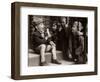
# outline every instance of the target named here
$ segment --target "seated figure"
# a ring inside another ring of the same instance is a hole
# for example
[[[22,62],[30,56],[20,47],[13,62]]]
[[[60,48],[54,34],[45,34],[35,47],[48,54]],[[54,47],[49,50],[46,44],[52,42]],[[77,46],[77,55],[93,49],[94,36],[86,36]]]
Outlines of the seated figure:
[[[57,60],[56,51],[56,46],[54,42],[52,41],[51,36],[51,35],[48,28],[46,28],[43,22],[39,22],[36,24],[36,28],[35,26],[36,30],[33,32],[32,36],[34,48],[35,52],[40,53],[40,64],[41,66],[48,65],[45,59],[45,53],[49,51],[51,51],[53,59],[52,57],[52,63],[58,64],[62,64]]]

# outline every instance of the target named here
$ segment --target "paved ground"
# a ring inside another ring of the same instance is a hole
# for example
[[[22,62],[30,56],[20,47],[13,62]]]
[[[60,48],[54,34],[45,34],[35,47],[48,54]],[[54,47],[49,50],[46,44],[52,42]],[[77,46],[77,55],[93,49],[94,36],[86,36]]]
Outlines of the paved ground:
[[[62,63],[59,65],[73,65],[74,63],[74,62],[63,60],[59,61]],[[59,64],[48,63],[48,66],[55,66]]]

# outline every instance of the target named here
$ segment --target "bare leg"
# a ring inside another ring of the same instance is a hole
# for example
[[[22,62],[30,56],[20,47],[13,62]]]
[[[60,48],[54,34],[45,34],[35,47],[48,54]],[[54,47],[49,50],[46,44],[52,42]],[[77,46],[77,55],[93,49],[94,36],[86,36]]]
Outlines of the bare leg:
[[[52,50],[51,50],[53,57],[52,63],[59,64],[60,64],[62,63],[57,60],[56,50],[56,46],[53,46],[52,44]]]
[[[47,45],[43,44],[39,46],[40,48],[41,61],[41,62],[45,62],[45,54],[46,46]]]
[[[51,45],[47,45],[46,49],[47,53],[49,51],[53,52],[52,53],[53,58],[52,63],[58,64],[62,64],[57,60],[56,51],[56,47],[52,45],[51,47]]]
[[[54,61],[55,60],[57,59],[56,52],[56,47],[54,46],[52,46],[52,50],[51,50],[53,57]]]
[[[44,44],[42,44],[35,49],[37,52],[40,52],[40,65],[43,66],[47,66],[48,64],[46,62],[45,57],[46,45]]]
[[[53,59],[56,60],[57,59],[56,54],[56,47],[52,45],[51,47],[51,45],[47,45],[46,50],[48,53],[50,50],[53,56]]]

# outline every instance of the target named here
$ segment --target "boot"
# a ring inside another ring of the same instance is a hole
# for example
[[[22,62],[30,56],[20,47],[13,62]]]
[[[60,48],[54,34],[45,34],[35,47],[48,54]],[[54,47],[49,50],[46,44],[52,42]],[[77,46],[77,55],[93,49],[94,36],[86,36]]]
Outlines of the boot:
[[[52,59],[52,63],[59,64],[61,64],[61,62],[59,62],[59,61],[54,59],[53,61]]]
[[[47,66],[48,64],[46,61],[45,62],[41,62],[40,65],[41,66]]]

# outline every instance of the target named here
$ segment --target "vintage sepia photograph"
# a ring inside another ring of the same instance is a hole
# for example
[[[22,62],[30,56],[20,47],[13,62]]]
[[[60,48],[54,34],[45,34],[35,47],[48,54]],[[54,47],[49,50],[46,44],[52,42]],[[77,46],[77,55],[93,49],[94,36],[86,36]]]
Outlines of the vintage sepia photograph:
[[[11,42],[12,46],[11,51],[11,75],[12,79],[17,79],[15,80],[22,79],[29,79],[44,78],[65,77],[74,76],[93,75],[97,75],[97,24],[97,7],[82,6],[70,5],[66,5],[48,4],[36,3],[18,2],[17,2],[12,3],[11,11],[12,9],[11,16],[12,16],[11,20],[11,38],[12,36]]]
[[[88,32],[87,34],[88,26],[88,18],[84,17],[79,17],[57,16],[51,16],[33,15],[28,15],[28,66],[43,66],[66,65],[82,64],[86,64],[88,61],[87,54],[88,56],[88,50],[87,52],[88,46]]]

